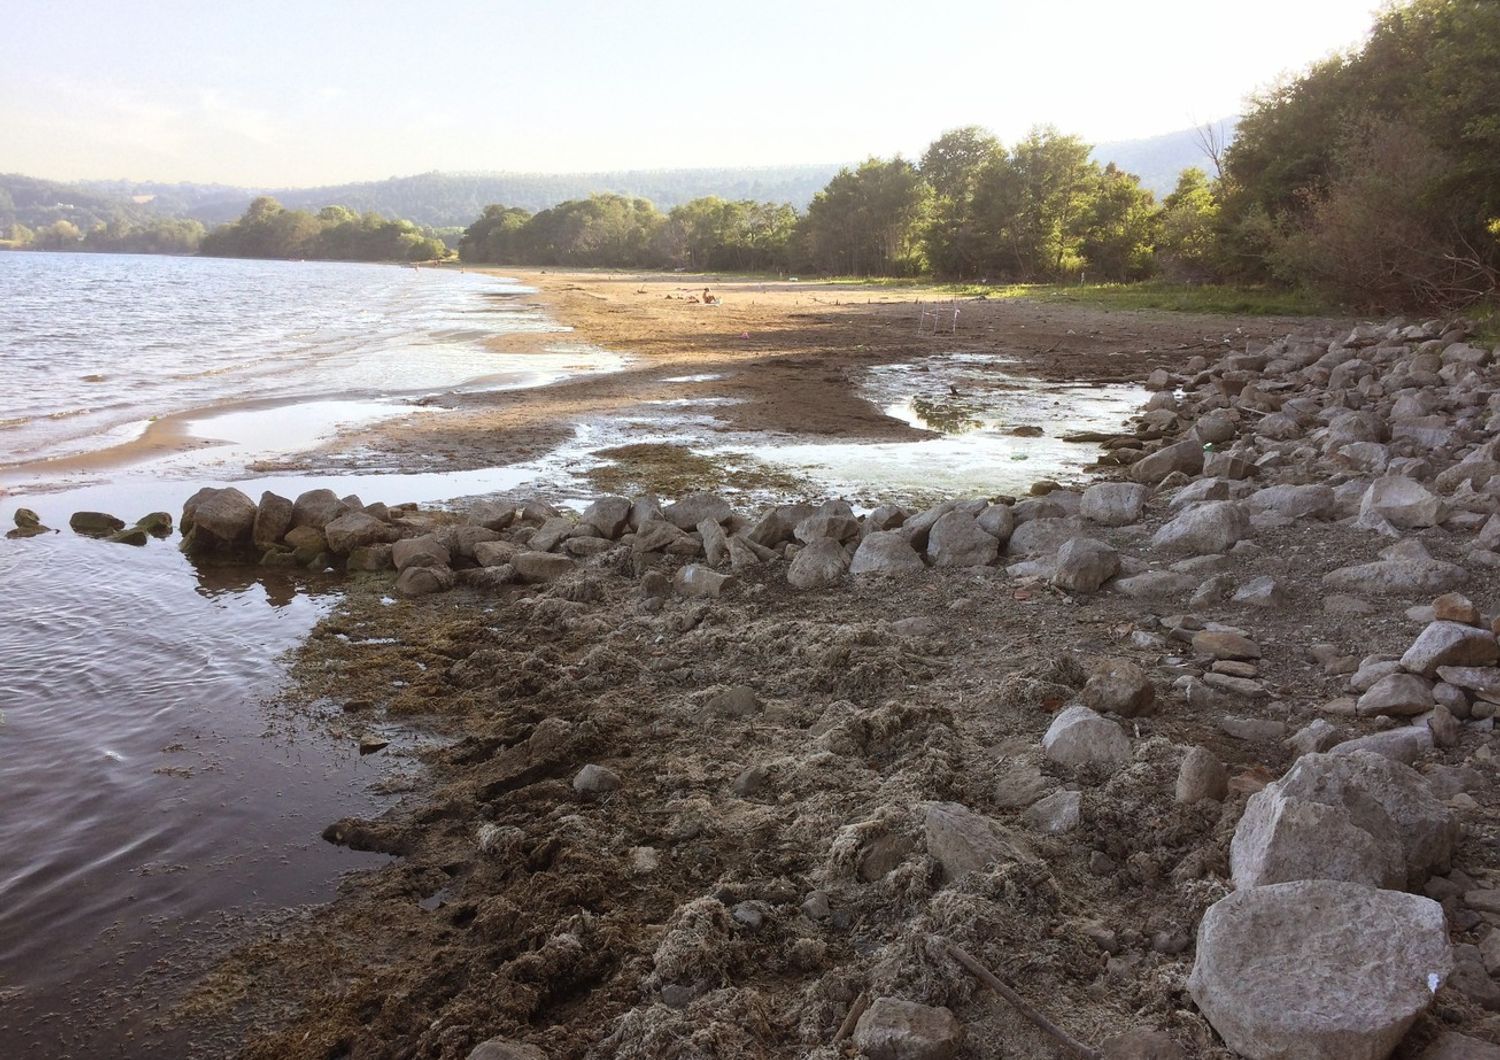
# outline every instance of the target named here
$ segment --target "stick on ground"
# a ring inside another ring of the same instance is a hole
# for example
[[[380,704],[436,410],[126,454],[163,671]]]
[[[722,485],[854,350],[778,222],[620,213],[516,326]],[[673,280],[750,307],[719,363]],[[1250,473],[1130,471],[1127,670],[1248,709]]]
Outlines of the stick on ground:
[[[949,940],[941,940],[951,956],[961,965],[993,991],[1006,1000],[1032,1022],[1071,1053],[1083,1060],[1102,1060],[1102,1054],[1074,1038],[1023,999],[1016,991],[997,977],[975,958]]]

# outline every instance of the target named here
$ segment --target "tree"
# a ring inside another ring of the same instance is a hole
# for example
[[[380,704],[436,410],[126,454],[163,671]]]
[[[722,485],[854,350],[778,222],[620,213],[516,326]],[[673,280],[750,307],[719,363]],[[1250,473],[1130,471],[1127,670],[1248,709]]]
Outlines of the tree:
[[[1142,279],[1151,274],[1161,215],[1151,192],[1141,186],[1138,177],[1120,170],[1111,162],[1100,175],[1097,187],[1081,214],[1081,251],[1091,277],[1115,282]]]
[[[977,126],[968,126],[945,133],[932,143],[922,155],[921,174],[934,191],[934,198],[923,240],[928,262],[935,271],[949,276],[971,276],[977,273],[982,256],[974,220],[974,195],[980,176],[988,165],[1006,158],[1003,148],[995,137]]]
[[[1182,170],[1173,192],[1163,200],[1156,255],[1161,269],[1171,279],[1202,282],[1216,277],[1217,265],[1219,206],[1206,173],[1201,169],[1194,167]]]
[[[898,156],[889,160],[870,158],[854,170],[844,169],[814,198],[803,221],[802,234],[808,255],[815,266],[825,271],[855,275],[908,275],[921,271],[924,264],[919,237],[931,200],[931,191],[915,166]]]
[[[36,230],[33,244],[39,248],[53,250],[77,250],[83,235],[77,226],[66,220],[58,220]]]

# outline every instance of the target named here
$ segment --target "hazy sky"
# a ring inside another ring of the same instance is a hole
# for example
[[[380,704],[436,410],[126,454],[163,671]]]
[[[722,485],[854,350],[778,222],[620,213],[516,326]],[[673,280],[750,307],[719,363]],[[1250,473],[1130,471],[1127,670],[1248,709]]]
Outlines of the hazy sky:
[[[1237,112],[1247,92],[1363,37],[1377,0],[1032,0],[713,3],[467,0],[192,0],[6,0],[0,26],[0,169],[59,179],[117,177],[275,185],[334,183],[441,169],[550,171],[850,161],[872,154],[915,153],[942,130],[971,122],[988,126],[1008,142],[1041,121],[1101,142],[1165,132]]]

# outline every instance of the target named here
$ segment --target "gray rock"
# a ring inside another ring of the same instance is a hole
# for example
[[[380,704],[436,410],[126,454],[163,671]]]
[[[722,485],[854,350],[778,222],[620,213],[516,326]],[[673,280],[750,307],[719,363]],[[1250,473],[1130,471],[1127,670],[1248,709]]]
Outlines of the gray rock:
[[[1174,472],[1180,471],[1189,474],[1197,474],[1203,470],[1204,452],[1201,443],[1194,441],[1183,441],[1163,448],[1145,457],[1131,466],[1130,475],[1136,482],[1157,484]]]
[[[508,529],[516,520],[516,510],[515,506],[493,501],[485,501],[474,506],[468,513],[471,524],[497,532]]]
[[[524,550],[519,546],[509,541],[488,541],[477,543],[474,547],[474,560],[483,567],[497,567],[508,564],[516,552]]]
[[[546,519],[535,531],[526,542],[528,549],[538,552],[552,552],[573,533],[576,525],[571,519],[559,516]]]
[[[1105,526],[1121,526],[1130,525],[1140,521],[1150,490],[1144,484],[1124,482],[1103,482],[1091,486],[1083,492],[1079,512],[1082,517]]]
[[[596,529],[601,537],[611,540],[617,540],[629,527],[632,504],[627,498],[616,496],[605,496],[595,500],[584,510],[579,521]]]
[[[1343,732],[1325,719],[1317,718],[1293,734],[1285,743],[1299,755],[1325,752],[1343,739]]]
[[[1438,668],[1437,674],[1443,681],[1452,686],[1469,691],[1481,698],[1493,703],[1500,703],[1500,668],[1492,667],[1473,667],[1443,666]]]
[[[1370,485],[1361,502],[1360,516],[1362,520],[1381,519],[1400,529],[1411,529],[1434,526],[1442,522],[1445,514],[1442,502],[1413,479],[1399,475],[1386,475],[1376,480]]]
[[[698,564],[688,564],[677,571],[673,579],[674,588],[682,596],[693,598],[718,598],[726,589],[734,584],[733,576],[719,573],[706,566]]]
[[[1096,712],[1110,712],[1127,717],[1134,717],[1153,713],[1156,707],[1155,689],[1149,677],[1141,667],[1126,659],[1112,658],[1103,660],[1094,666],[1081,693],[1083,704]]]
[[[358,548],[380,543],[390,543],[397,539],[397,531],[380,520],[361,511],[347,513],[329,522],[323,529],[330,551],[340,555],[347,555]],[[259,526],[259,514],[255,523]]]
[[[664,520],[646,520],[637,528],[632,545],[632,551],[638,554],[653,552],[676,551],[678,547],[690,541],[689,535],[683,530]]]
[[[926,567],[921,557],[911,546],[905,534],[899,530],[873,531],[864,537],[856,551],[850,566],[850,572],[856,575],[870,573],[900,575],[924,571]]]
[[[1425,628],[1401,659],[1401,666],[1412,673],[1435,676],[1440,667],[1491,667],[1500,661],[1500,646],[1497,642],[1495,634],[1487,630],[1451,621],[1434,621]]]
[[[1106,543],[1091,538],[1075,537],[1064,543],[1058,553],[1052,582],[1057,586],[1072,592],[1083,593],[1097,592],[1121,568],[1118,553]]]
[[[1230,868],[1234,885],[1240,889],[1304,879],[1331,879],[1377,887],[1401,888],[1405,882],[1405,868],[1394,827],[1386,820],[1378,836],[1358,826],[1345,806],[1290,796],[1275,782],[1251,796],[1235,831],[1230,851]]]
[[[1391,673],[1381,678],[1358,699],[1357,710],[1361,715],[1414,716],[1430,711],[1434,704],[1431,682],[1417,675],[1404,673]]]
[[[1118,724],[1101,716],[1081,703],[1066,708],[1055,717],[1043,738],[1043,753],[1051,760],[1072,768],[1098,767],[1113,771],[1127,765],[1133,757],[1129,739]]]
[[[1034,765],[1027,763],[1015,763],[1002,770],[995,789],[994,802],[998,807],[1010,809],[1029,807],[1056,786]]]
[[[857,1022],[852,1037],[854,1043],[868,1060],[951,1060],[956,1054],[963,1040],[962,1027],[949,1009],[928,1006],[891,997],[881,997],[874,1000]]]
[[[628,520],[628,526],[631,531],[638,531],[649,522],[665,522],[658,498],[653,494],[648,493],[631,499],[631,505]]]
[[[1034,829],[1049,834],[1062,834],[1075,830],[1081,819],[1082,793],[1075,791],[1057,791],[1033,804],[1026,813],[1027,823]]]
[[[527,1044],[517,1043],[503,1037],[495,1037],[482,1042],[469,1053],[466,1060],[548,1060],[547,1056],[540,1048]]]
[[[749,541],[763,547],[774,548],[793,539],[796,526],[804,519],[814,514],[815,510],[812,506],[804,504],[778,506],[766,511],[746,536]]]
[[[711,697],[704,706],[705,712],[714,716],[736,718],[751,717],[762,712],[763,704],[753,688],[745,685],[734,685]]]
[[[832,586],[842,579],[849,566],[849,555],[840,543],[824,537],[801,549],[788,567],[787,580],[795,589],[808,590]]]
[[[1335,494],[1330,486],[1323,484],[1306,485],[1274,485],[1257,491],[1246,498],[1246,505],[1252,513],[1269,513],[1293,519],[1305,518],[1328,519],[1335,516],[1337,509]]]
[[[710,567],[721,566],[729,557],[728,539],[721,524],[712,519],[706,519],[699,523],[697,529],[702,541],[705,559]]]
[[[1338,568],[1323,577],[1322,582],[1328,588],[1342,592],[1378,594],[1434,594],[1462,587],[1469,581],[1466,571],[1456,565],[1428,557],[1413,556],[1401,558],[1391,558]]]
[[[1336,881],[1305,880],[1237,891],[1210,907],[1199,928],[1196,960],[1187,986],[1194,1001],[1231,1050],[1246,1057],[1309,1060],[1385,1060],[1417,1017],[1431,1005],[1436,986],[1446,979],[1453,965],[1443,908],[1427,898]]]
[[[950,883],[969,872],[985,868],[997,862],[1028,860],[1033,854],[1024,839],[997,821],[956,803],[931,803],[922,808],[927,852],[941,866],[944,883]]]
[[[850,515],[838,513],[819,513],[809,516],[798,523],[794,529],[794,537],[803,544],[824,538],[830,538],[842,543],[855,541],[859,538],[861,529],[859,522]]]
[[[256,504],[237,488],[218,489],[200,500],[193,513],[193,524],[196,548],[208,548],[224,551],[247,548],[252,544],[254,526],[258,510]]]
[[[733,515],[731,507],[725,499],[713,493],[700,491],[688,494],[666,508],[663,512],[663,518],[684,531],[695,528],[703,519],[710,518],[723,524]]]
[[[1269,576],[1260,576],[1251,579],[1234,591],[1231,598],[1232,602],[1257,607],[1284,607],[1288,602],[1288,595],[1277,580]]]
[[[252,541],[256,548],[263,551],[281,542],[285,535],[292,527],[294,511],[293,501],[269,491],[264,491],[261,496],[252,529]]]
[[[533,583],[553,581],[577,569],[576,561],[566,556],[550,553],[534,551],[521,551],[511,557],[510,564],[523,582]]]
[[[1334,746],[1329,753],[1336,754],[1347,754],[1360,751],[1378,754],[1400,763],[1409,764],[1434,747],[1433,735],[1426,726],[1411,726],[1374,733],[1344,741]]]
[[[1408,766],[1368,751],[1302,755],[1283,777],[1260,793],[1278,791],[1287,797],[1343,808],[1353,825],[1369,834],[1390,859],[1392,881],[1382,885],[1420,887],[1432,872],[1446,873],[1460,829],[1451,811],[1433,795],[1422,776]],[[1338,856],[1331,850],[1326,856]]]
[[[399,540],[392,545],[392,560],[398,571],[404,571],[410,567],[449,567],[451,560],[449,550],[436,536],[431,534],[418,537]]]
[[[623,785],[619,775],[605,767],[590,763],[582,767],[573,779],[572,786],[577,793],[602,793],[617,790]]]
[[[1211,501],[1188,509],[1158,530],[1152,539],[1152,547],[1168,552],[1197,554],[1222,553],[1250,534],[1251,530],[1249,518],[1243,506],[1231,501]]]
[[[980,529],[991,535],[1002,546],[1008,543],[1015,529],[1016,521],[1011,508],[1002,504],[995,504],[984,509],[976,518],[976,522]]]
[[[1198,582],[1192,576],[1169,571],[1146,571],[1139,574],[1117,578],[1110,584],[1113,591],[1135,599],[1147,599],[1171,596],[1183,596],[1193,591]]]
[[[959,511],[950,511],[939,518],[930,529],[926,551],[936,567],[974,567],[992,565],[998,557],[999,543],[995,537],[981,529],[973,516]]]
[[[410,597],[418,597],[447,591],[453,588],[456,581],[453,571],[445,566],[424,566],[409,566],[398,575],[395,588],[400,594]]]
[[[1192,648],[1196,654],[1220,660],[1252,660],[1261,658],[1261,650],[1259,645],[1248,637],[1228,629],[1209,630],[1205,629],[1194,633],[1192,640]]]
[[[1178,803],[1193,804],[1205,799],[1222,800],[1227,796],[1227,772],[1222,762],[1206,748],[1197,746],[1190,748],[1180,767],[1175,788],[1175,798]]]
[[[308,526],[321,530],[330,522],[347,512],[350,508],[330,489],[319,489],[304,492],[294,501],[292,526],[297,527]]]

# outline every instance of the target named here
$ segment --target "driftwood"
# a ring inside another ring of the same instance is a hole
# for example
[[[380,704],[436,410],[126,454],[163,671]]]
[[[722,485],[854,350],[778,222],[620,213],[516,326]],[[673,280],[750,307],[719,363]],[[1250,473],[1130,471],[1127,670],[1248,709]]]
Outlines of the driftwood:
[[[1083,1060],[1102,1060],[1102,1053],[1074,1038],[1026,1001],[1012,988],[997,977],[976,959],[951,941],[941,940],[943,946],[952,958],[982,982],[987,987],[1007,1001],[1040,1029],[1066,1049],[1071,1054]]]
[[[844,1040],[850,1036],[862,1015],[868,1008],[871,1000],[868,991],[861,993],[852,1004],[833,1039],[835,1042]]]

